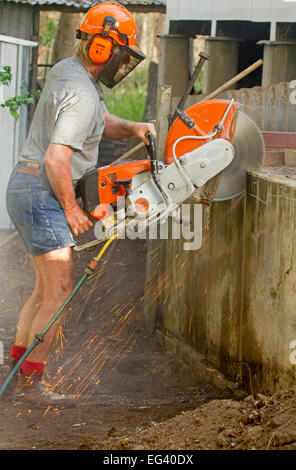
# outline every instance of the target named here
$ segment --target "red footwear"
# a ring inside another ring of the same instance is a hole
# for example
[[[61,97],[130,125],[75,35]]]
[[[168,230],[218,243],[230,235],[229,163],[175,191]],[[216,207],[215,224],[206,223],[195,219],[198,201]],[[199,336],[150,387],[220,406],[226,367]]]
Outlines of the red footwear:
[[[41,405],[57,407],[75,407],[77,402],[73,396],[69,396],[56,393],[53,392],[48,389],[45,382],[42,382],[42,375],[27,377],[22,374],[22,386],[17,394],[17,398],[26,401],[35,403],[37,405]]]

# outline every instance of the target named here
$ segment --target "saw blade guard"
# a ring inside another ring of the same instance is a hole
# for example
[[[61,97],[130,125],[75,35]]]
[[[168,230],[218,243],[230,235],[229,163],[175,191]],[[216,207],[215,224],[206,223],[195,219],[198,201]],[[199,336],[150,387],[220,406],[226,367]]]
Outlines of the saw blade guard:
[[[214,201],[223,201],[228,200],[243,194],[246,189],[246,180],[247,172],[253,170],[257,170],[262,166],[265,153],[265,147],[263,137],[261,131],[249,116],[238,110],[238,104],[232,101],[218,99],[205,101],[196,104],[187,109],[185,113],[194,121],[195,125],[190,130],[180,117],[176,119],[168,134],[165,147],[165,162],[168,164],[174,161],[174,152],[177,159],[186,153],[191,151],[213,139],[219,138],[223,138],[229,141],[233,144],[235,151],[235,156],[231,164],[224,170],[219,183],[218,188],[214,190]],[[211,135],[212,132],[212,137],[207,139],[201,140],[193,139],[194,136]],[[226,117],[220,129],[219,124],[226,112]]]
[[[198,103],[185,110],[185,115],[191,119],[192,124],[190,129],[181,118],[177,118],[169,130],[165,147],[165,163],[170,165],[174,160],[174,150],[176,158],[180,158],[184,154],[192,151],[215,138],[221,138],[227,140],[232,143],[234,134],[237,114],[237,104],[228,100],[217,99],[215,100],[209,100]],[[200,137],[205,136],[205,139],[196,140],[190,138],[186,139],[187,135],[189,137]],[[224,124],[219,127],[222,119]]]
[[[239,110],[235,132],[233,140],[233,144],[235,151],[235,156],[231,164],[225,169],[220,183],[214,197],[214,201],[226,201],[242,195],[246,190],[246,180],[248,171],[257,171],[263,164],[265,153],[265,146],[263,137],[260,130],[252,119],[246,114]]]

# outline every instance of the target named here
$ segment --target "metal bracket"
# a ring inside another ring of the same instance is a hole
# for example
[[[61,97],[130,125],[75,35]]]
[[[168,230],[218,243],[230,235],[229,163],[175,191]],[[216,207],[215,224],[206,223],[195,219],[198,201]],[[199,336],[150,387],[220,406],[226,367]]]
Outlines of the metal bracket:
[[[36,341],[39,343],[43,343],[44,341],[44,334],[35,334],[34,336]]]
[[[177,108],[175,113],[184,123],[189,129],[191,129],[195,126],[195,122],[183,111],[178,108]]]
[[[159,174],[163,171],[165,166],[164,166],[163,162],[162,162],[158,160],[151,160],[151,168],[154,175],[158,175]]]

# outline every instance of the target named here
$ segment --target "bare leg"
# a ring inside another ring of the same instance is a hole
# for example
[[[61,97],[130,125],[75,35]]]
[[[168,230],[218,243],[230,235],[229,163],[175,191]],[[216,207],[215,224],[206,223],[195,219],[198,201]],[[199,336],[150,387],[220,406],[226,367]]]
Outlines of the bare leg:
[[[34,341],[34,335],[40,333],[61,306],[72,291],[73,287],[72,274],[73,269],[71,248],[66,248],[56,250],[34,258],[37,268],[40,273],[43,285],[43,301],[37,314],[34,319],[30,329],[27,346],[28,346]],[[57,331],[61,321],[57,321],[46,334],[44,342],[40,344],[32,351],[27,360],[34,362],[45,362],[55,339]]]
[[[26,302],[22,309],[18,322],[15,343],[16,345],[21,346],[27,347],[30,329],[31,325],[34,320],[43,300],[43,283],[41,273],[39,268],[33,256],[29,254],[29,256],[34,268],[36,278],[34,291]]]

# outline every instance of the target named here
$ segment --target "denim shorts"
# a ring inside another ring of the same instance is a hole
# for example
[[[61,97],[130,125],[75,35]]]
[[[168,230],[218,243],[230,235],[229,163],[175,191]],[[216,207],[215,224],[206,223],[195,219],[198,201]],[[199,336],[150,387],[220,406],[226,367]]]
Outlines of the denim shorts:
[[[34,256],[38,256],[61,248],[75,246],[74,240],[63,210],[54,194],[54,193],[47,178],[28,174],[19,173],[15,170],[22,164],[18,164],[11,175],[8,184],[6,196],[7,209],[15,228],[23,240],[26,250]]]

